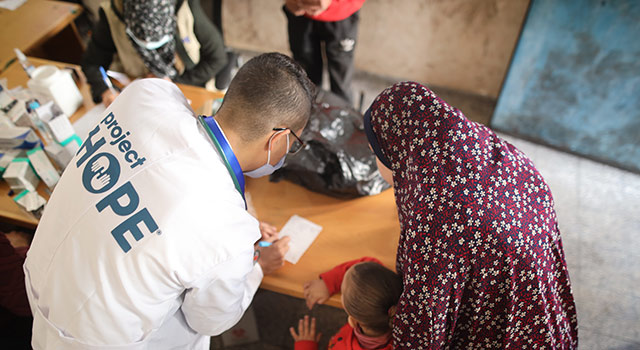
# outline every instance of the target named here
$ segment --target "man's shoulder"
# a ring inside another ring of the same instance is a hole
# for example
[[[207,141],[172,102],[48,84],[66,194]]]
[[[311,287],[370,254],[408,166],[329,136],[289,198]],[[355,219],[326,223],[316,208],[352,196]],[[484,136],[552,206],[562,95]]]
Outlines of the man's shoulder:
[[[122,94],[150,95],[158,99],[165,97],[171,97],[186,101],[186,99],[178,87],[173,83],[163,79],[155,78],[148,78],[144,79],[139,79],[135,80],[131,83],[123,90]]]

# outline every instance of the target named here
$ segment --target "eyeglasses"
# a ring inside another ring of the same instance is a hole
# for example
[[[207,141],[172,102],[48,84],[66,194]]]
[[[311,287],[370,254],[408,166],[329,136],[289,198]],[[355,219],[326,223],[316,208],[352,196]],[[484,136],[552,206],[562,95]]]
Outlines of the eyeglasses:
[[[290,130],[291,134],[297,139],[292,143],[288,152],[290,154],[295,154],[302,150],[306,145],[295,133],[292,129],[288,128],[274,128],[271,130],[275,131],[279,131]]]

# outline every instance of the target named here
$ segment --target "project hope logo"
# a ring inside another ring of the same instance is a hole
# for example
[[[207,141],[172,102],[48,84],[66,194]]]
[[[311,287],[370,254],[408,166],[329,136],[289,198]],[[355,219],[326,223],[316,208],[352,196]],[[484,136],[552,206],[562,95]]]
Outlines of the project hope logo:
[[[76,154],[78,156],[82,155],[75,164],[78,169],[84,164],[84,168],[82,172],[82,182],[85,189],[92,194],[102,194],[111,190],[118,182],[121,172],[121,165],[116,156],[106,151],[97,153],[107,142],[104,136],[94,141],[96,134],[104,127],[111,138],[109,144],[122,153],[125,160],[132,169],[143,164],[146,159],[142,157],[133,149],[133,145],[126,138],[130,135],[129,131],[124,131],[118,124],[115,116],[112,111],[92,130]],[[123,217],[123,221],[111,230],[111,234],[122,250],[126,253],[131,249],[131,245],[124,236],[129,231],[137,242],[144,237],[139,225],[144,225],[149,232],[160,234],[159,228],[147,208],[138,209],[140,202],[138,194],[131,182],[128,181],[109,193],[96,204],[96,209],[100,212],[109,207],[116,215]]]

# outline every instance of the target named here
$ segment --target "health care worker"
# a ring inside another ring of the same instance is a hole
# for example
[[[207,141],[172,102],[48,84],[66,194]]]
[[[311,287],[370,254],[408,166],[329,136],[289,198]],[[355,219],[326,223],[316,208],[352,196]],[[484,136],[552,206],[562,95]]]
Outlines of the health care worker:
[[[215,118],[195,116],[186,99],[176,85],[158,78],[133,82],[106,111],[99,123],[93,128],[63,175],[51,197],[38,227],[24,267],[27,291],[34,318],[32,345],[36,349],[209,349],[209,336],[219,334],[235,325],[249,305],[263,277],[281,266],[288,247],[287,237],[266,248],[254,246],[261,237],[258,221],[245,210],[243,174],[263,177],[281,165],[287,153],[300,148],[302,144],[292,142],[308,121],[314,88],[301,68],[285,55],[270,53],[251,59],[237,73]]]

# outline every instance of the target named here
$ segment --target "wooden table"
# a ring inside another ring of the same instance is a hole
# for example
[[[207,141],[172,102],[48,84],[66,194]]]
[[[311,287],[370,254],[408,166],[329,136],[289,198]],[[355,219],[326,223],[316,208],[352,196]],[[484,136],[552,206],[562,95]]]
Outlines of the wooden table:
[[[274,224],[280,229],[292,215],[296,214],[322,226],[323,230],[295,266],[285,261],[285,266],[273,274],[264,277],[261,288],[304,299],[302,286],[304,282],[318,277],[320,273],[324,272],[343,262],[366,256],[379,258],[385,266],[395,270],[395,258],[399,235],[399,226],[396,207],[392,188],[378,195],[348,200],[337,199],[313,192],[287,181],[276,183],[269,182],[267,177],[257,179],[247,178],[247,192],[259,219]],[[335,294],[326,304],[341,308],[340,296]]]
[[[296,265],[286,262],[285,266],[272,275],[265,276],[261,288],[297,297],[303,298],[303,283],[317,277],[321,273],[343,262],[365,256],[372,256],[378,258],[388,267],[394,269],[396,252],[399,235],[399,226],[393,191],[388,190],[378,195],[349,200],[343,200],[312,192],[285,180],[274,184],[265,177],[258,179],[247,178],[247,191],[250,203],[259,219],[271,223],[280,229],[292,215],[297,214],[322,226],[323,230]],[[8,187],[3,180],[0,185],[0,219],[8,220],[12,218],[33,228],[37,225],[37,220],[20,208],[7,196]],[[197,87],[179,85],[186,97],[192,100],[192,106],[196,109],[207,101],[221,96]],[[9,78],[10,87],[26,84],[26,76],[19,65],[15,64],[11,69],[0,76]],[[72,121],[81,116],[92,106],[87,84],[81,84],[80,89],[85,99],[85,105],[72,116]],[[336,295],[326,303],[341,308],[340,296]],[[31,59],[36,66],[48,62],[43,60]],[[40,190],[45,186],[41,183]]]
[[[11,59],[15,57],[13,49],[18,48],[27,55],[48,58],[68,62],[79,63],[84,47],[73,21],[84,11],[80,5],[66,2],[37,0],[29,0],[15,10],[0,9],[0,24],[2,35],[0,35],[0,69]]]
[[[38,219],[18,205],[7,194],[10,190],[8,184],[4,181],[0,179],[0,222],[16,225],[30,229],[34,229],[38,223]],[[76,121],[95,105],[92,101],[90,92],[90,88],[78,66],[29,57],[30,62],[35,66],[50,64],[57,66],[60,68],[69,67],[75,68],[81,78],[79,84],[79,88],[84,100],[84,104],[69,118],[72,123]],[[196,110],[202,106],[205,102],[215,99],[223,97],[223,93],[217,93],[211,92],[199,87],[177,84],[186,97],[191,100],[192,109]],[[26,83],[29,79],[19,63],[15,62],[7,70],[0,74],[0,78],[6,78],[9,90],[19,86],[26,87]],[[41,195],[48,199],[50,194],[41,180],[38,191]]]

